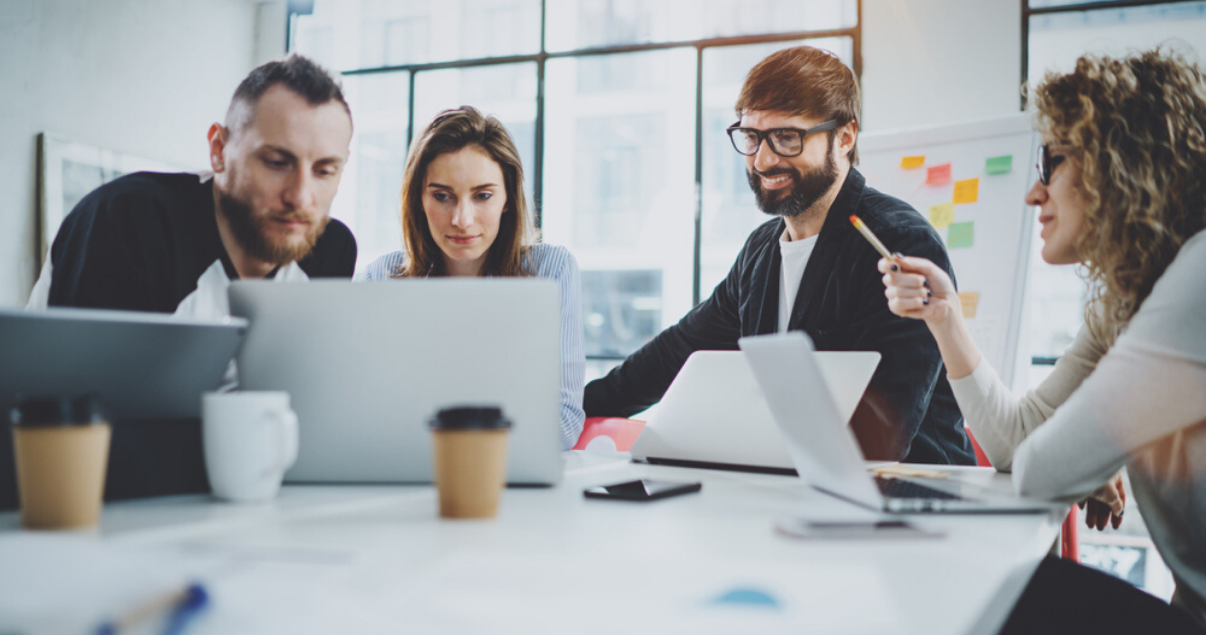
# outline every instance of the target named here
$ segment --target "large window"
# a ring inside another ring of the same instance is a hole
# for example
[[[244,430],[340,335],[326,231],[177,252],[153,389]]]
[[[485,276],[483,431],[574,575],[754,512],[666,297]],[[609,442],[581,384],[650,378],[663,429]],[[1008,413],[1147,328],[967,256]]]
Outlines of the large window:
[[[383,254],[400,248],[399,193],[406,150],[414,134],[441,109],[469,104],[496,116],[505,124],[519,146],[528,176],[525,188],[539,220],[543,241],[569,246],[581,265],[588,374],[598,375],[686,313],[724,276],[746,236],[764,218],[756,209],[740,160],[723,133],[735,118],[733,104],[745,73],[759,60],[779,48],[805,43],[832,51],[860,72],[860,0],[316,0],[311,13],[290,15],[289,47],[343,73],[356,128],[352,157],[332,213],[352,226],[360,246],[359,269]]]

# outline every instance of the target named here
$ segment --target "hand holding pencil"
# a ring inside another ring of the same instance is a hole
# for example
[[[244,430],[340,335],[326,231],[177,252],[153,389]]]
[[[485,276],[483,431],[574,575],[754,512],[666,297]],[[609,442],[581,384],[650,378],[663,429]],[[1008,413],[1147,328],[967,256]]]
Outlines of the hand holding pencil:
[[[940,324],[953,314],[961,316],[961,303],[951,279],[944,270],[925,258],[903,256],[898,253],[892,253],[857,216],[852,215],[850,219],[854,226],[883,257],[878,264],[879,271],[884,274],[883,281],[889,308],[894,314],[903,317],[923,320],[934,325]]]

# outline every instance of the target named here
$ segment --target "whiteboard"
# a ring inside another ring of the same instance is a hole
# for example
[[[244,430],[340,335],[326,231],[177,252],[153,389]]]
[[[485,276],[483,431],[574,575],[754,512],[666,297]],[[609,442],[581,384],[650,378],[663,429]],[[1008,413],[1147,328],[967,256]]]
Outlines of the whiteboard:
[[[1007,386],[1014,384],[1034,214],[1023,198],[1037,177],[1033,164],[1040,139],[1025,113],[1006,117],[920,129],[861,134],[859,167],[872,187],[908,202],[933,224],[948,248],[970,333],[989,364],[996,369]]]

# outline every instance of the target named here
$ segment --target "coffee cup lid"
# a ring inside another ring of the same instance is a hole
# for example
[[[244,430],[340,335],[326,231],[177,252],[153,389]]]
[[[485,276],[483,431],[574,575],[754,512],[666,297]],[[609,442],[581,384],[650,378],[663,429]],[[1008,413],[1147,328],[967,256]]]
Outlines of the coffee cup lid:
[[[512,427],[512,422],[503,417],[501,408],[492,406],[458,406],[441,409],[437,412],[436,416],[429,421],[429,426],[434,430],[489,430],[508,429]]]
[[[105,418],[98,399],[92,395],[84,395],[72,398],[59,396],[42,396],[21,398],[10,412],[10,422],[16,426],[84,425],[104,422]]]

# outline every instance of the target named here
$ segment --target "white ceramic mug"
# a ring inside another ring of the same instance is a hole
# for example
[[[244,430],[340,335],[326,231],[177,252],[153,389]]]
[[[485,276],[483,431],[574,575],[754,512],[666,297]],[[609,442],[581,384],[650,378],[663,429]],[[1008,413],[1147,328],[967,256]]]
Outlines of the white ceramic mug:
[[[283,476],[296,460],[298,453],[298,418],[291,408],[289,394],[282,391],[237,391],[222,393],[205,393],[202,402],[203,438],[205,460],[212,491],[219,499],[242,502],[271,500],[279,491]]]

